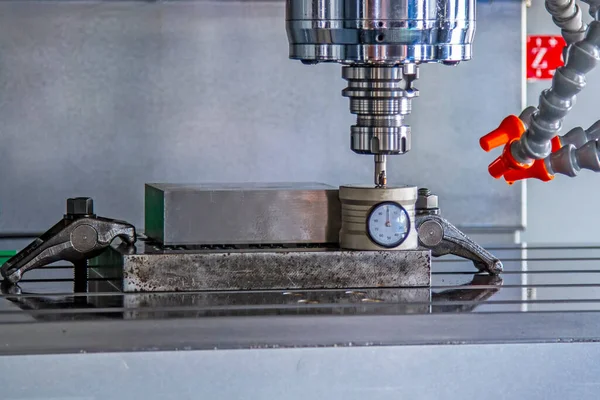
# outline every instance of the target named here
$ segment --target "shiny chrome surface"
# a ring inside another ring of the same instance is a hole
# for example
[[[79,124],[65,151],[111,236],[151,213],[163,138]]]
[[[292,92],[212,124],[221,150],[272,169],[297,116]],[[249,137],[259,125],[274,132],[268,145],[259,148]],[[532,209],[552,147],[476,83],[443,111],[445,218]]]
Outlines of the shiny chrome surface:
[[[343,96],[350,98],[350,111],[357,116],[357,122],[351,129],[351,149],[358,154],[380,154],[384,155],[397,154],[402,154],[410,150],[410,127],[403,124],[405,116],[411,113],[411,99],[418,96],[418,91],[412,88],[412,78],[404,76],[402,68],[394,67],[360,67],[348,66],[343,68],[343,76],[348,82],[348,86],[343,92]],[[416,80],[417,72],[416,65],[412,76]]]
[[[287,29],[290,48],[290,57],[307,62],[349,62],[397,64],[407,62],[448,62],[452,63],[470,59],[472,51],[471,47],[475,30],[475,0],[392,0],[388,1],[352,0],[287,0]]]
[[[145,192],[145,227],[147,236],[166,245],[205,245],[307,243],[337,243],[340,229],[340,207],[337,188],[319,183],[246,183],[228,184],[216,183],[214,184],[147,184]]]
[[[405,123],[404,119],[411,111],[412,107],[411,100],[419,95],[418,90],[413,87],[413,83],[418,77],[418,66],[414,64],[407,64],[401,67],[363,66],[345,66],[342,71],[343,78],[348,81],[348,87],[341,93],[350,100],[350,111],[357,116],[355,125],[351,126],[351,149],[356,153],[360,154],[375,155],[375,165],[374,182],[376,186],[385,186],[387,182],[387,164],[385,156],[403,154],[409,151],[411,147],[411,127]]]

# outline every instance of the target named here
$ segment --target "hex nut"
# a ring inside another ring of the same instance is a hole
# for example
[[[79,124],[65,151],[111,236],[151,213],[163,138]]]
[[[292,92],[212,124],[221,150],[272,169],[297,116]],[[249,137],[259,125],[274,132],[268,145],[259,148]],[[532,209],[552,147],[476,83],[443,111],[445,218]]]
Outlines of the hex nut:
[[[416,204],[416,209],[435,209],[439,208],[439,205],[438,196],[433,194],[429,194],[427,195],[419,195]]]

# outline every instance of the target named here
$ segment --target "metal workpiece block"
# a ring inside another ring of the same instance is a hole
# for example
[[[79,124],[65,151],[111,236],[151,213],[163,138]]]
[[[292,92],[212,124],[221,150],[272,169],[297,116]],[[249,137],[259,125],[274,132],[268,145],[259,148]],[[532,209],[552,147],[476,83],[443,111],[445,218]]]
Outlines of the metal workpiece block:
[[[283,289],[326,289],[394,287],[428,287],[430,283],[431,257],[430,252],[421,250],[384,252],[376,251],[350,251],[315,249],[294,250],[249,250],[180,252],[157,254],[122,254],[118,269],[122,276],[122,291],[127,292],[188,291],[211,290],[260,290]],[[99,268],[101,275],[107,273]]]
[[[293,243],[338,243],[340,224],[340,206],[337,188],[319,183],[285,183],[257,184],[147,184],[145,188],[145,234],[150,238],[166,245],[209,245]]]

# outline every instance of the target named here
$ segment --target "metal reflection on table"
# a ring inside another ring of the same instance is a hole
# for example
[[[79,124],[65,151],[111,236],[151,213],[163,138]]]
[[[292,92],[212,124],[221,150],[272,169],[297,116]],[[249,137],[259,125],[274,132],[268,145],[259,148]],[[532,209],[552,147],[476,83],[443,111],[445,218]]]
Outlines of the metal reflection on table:
[[[327,315],[396,315],[465,312],[473,311],[500,290],[503,280],[498,276],[476,274],[470,283],[452,289],[439,292],[424,287],[351,289],[343,290],[297,290],[185,292],[122,293],[115,290],[115,285],[109,280],[93,282],[105,291],[57,295],[23,292],[18,285],[1,284],[2,297],[14,304],[26,315],[38,321],[61,321],[111,319],[125,319],[130,320],[153,319],[193,318],[228,316]]]

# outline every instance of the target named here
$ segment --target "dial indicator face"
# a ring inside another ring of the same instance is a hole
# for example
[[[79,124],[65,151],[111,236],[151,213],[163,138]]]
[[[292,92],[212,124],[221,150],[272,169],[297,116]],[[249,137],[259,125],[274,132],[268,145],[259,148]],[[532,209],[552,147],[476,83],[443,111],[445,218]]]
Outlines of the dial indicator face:
[[[393,248],[399,246],[407,237],[410,230],[410,222],[407,211],[399,204],[392,202],[385,202],[377,205],[372,209],[367,219],[367,231],[370,239],[378,245],[387,248]]]

